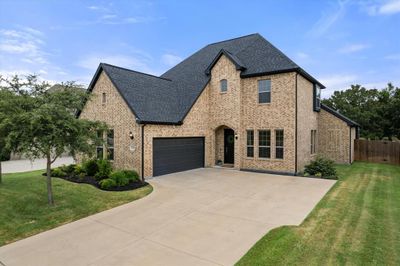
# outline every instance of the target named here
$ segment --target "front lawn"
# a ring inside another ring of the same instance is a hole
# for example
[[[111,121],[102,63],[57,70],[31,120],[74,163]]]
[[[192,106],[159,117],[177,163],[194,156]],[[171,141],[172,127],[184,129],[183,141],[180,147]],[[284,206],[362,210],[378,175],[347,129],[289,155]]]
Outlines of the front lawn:
[[[110,208],[142,198],[152,191],[152,187],[149,185],[132,191],[118,192],[109,192],[100,190],[90,185],[73,183],[57,178],[53,178],[53,188],[55,203],[54,207],[48,206],[45,178],[42,174],[44,170],[31,172],[11,174],[7,174],[3,176],[3,184],[0,185],[0,246],[73,221]]]
[[[400,167],[380,164],[355,163],[351,166],[338,166],[339,181],[335,185],[300,226],[284,226],[271,231],[255,244],[236,265],[345,265],[400,265]]]

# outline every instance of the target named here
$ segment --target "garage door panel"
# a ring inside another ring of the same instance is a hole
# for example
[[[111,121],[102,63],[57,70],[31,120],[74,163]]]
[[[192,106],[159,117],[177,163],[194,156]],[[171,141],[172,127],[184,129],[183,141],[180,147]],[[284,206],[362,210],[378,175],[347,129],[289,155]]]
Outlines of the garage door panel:
[[[204,137],[194,137],[192,138],[155,138],[153,141],[153,175],[155,176],[198,168],[204,167]]]

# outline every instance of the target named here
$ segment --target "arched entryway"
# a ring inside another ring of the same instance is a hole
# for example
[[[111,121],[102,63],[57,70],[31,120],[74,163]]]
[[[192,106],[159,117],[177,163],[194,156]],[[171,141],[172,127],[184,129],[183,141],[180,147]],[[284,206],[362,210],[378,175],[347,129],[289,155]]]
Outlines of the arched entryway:
[[[231,128],[227,126],[223,125],[215,128],[215,153],[216,165],[232,166],[233,168],[235,161],[235,131]]]

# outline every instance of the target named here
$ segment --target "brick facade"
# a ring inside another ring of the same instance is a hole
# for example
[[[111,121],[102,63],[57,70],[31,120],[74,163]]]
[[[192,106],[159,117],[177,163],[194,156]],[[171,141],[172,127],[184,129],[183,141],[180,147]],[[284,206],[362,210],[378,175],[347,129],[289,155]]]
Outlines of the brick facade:
[[[319,112],[313,112],[313,85],[307,80],[294,72],[241,79],[240,73],[226,56],[222,55],[211,70],[211,79],[185,118],[182,125],[144,125],[144,174],[147,178],[153,175],[153,139],[160,137],[205,137],[205,167],[213,167],[218,159],[223,161],[224,147],[223,128],[232,128],[235,133],[234,158],[234,168],[239,169],[252,169],[296,173],[296,144],[297,142],[298,166],[297,170],[301,170],[315,155],[311,155],[310,148],[310,136],[312,128],[318,131],[318,152],[333,159],[338,162],[349,162],[349,128],[345,122],[324,111]],[[114,164],[115,168],[135,169],[141,174],[141,125],[138,124],[132,112],[106,74],[102,72],[92,91],[93,97],[85,106],[80,117],[86,119],[105,121],[115,131],[115,151]],[[258,157],[258,130],[271,130],[271,159],[264,159]],[[258,81],[262,79],[269,79],[271,83],[271,103],[258,104]],[[275,159],[275,130],[284,130],[284,159]],[[254,130],[254,158],[247,158],[246,148],[246,130]],[[328,133],[335,129],[340,136],[339,151],[330,151]],[[223,78],[228,81],[228,89],[225,93],[220,91],[220,82]],[[297,79],[297,121],[298,129],[296,142],[296,77]],[[106,93],[107,102],[102,104],[102,93]],[[131,131],[134,136],[134,141],[128,137]]]

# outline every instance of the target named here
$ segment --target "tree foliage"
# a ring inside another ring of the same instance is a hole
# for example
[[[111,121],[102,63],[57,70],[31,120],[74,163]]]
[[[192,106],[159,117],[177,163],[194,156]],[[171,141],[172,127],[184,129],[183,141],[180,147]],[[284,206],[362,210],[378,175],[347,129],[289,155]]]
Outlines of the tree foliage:
[[[380,90],[376,89],[367,89],[359,85],[352,85],[351,88],[343,91],[335,91],[331,97],[323,100],[323,103],[337,110],[344,115],[357,122],[361,125],[361,136],[364,137],[374,139],[381,139],[385,137],[390,138],[400,138],[400,88],[396,87],[389,83],[386,88]]]
[[[38,158],[47,158],[47,176],[48,198],[49,203],[53,205],[53,200],[50,169],[52,164],[61,154],[68,152],[74,155],[81,152],[91,154],[94,150],[92,145],[98,145],[103,141],[97,137],[97,130],[105,129],[105,125],[99,122],[92,121],[76,118],[76,112],[83,107],[84,101],[88,100],[89,95],[81,88],[73,82],[69,82],[58,85],[57,89],[51,89],[50,85],[46,82],[40,82],[35,75],[30,75],[25,78],[15,76],[9,79],[0,78],[0,91],[8,96],[0,101],[0,131],[6,129],[7,133],[4,139],[6,148],[24,154],[33,159]]]

